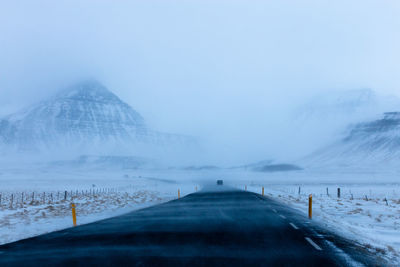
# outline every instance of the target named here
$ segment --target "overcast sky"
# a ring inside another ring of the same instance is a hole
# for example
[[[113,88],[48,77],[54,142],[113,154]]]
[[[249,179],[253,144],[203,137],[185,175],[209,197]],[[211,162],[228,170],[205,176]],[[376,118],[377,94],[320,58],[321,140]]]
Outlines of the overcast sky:
[[[400,2],[379,0],[327,1],[233,1],[199,1],[143,1],[59,0],[37,1],[0,0],[0,114],[11,112],[48,96],[66,85],[87,77],[96,78],[141,113],[152,127],[162,130],[200,136],[227,153],[242,155],[242,159],[269,157],[272,151],[277,150],[282,116],[313,95],[332,90],[371,88],[379,93],[400,95]]]

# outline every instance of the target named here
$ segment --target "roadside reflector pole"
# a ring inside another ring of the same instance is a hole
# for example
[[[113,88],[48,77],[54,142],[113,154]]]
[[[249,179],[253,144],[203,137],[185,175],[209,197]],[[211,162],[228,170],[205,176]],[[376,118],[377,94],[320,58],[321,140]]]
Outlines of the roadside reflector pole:
[[[178,188],[178,200],[180,197],[180,190]]]
[[[262,196],[264,196],[264,187],[262,187]]]
[[[71,204],[72,210],[73,225],[75,226],[77,225],[76,220],[76,207],[74,203]]]
[[[247,191],[247,185],[245,185],[245,191]]]
[[[312,219],[312,194],[310,194],[309,197],[309,207],[308,211],[309,219]]]
[[[196,185],[195,190],[197,193],[197,187]]]

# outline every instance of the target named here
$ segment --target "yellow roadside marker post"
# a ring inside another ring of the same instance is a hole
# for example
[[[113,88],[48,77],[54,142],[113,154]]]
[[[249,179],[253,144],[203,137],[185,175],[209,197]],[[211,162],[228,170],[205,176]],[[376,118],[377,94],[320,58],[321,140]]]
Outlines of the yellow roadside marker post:
[[[264,187],[262,187],[262,196],[264,196]]]
[[[72,210],[73,225],[75,226],[77,225],[76,218],[76,209],[75,209],[76,207],[74,203],[71,204]]]
[[[309,197],[309,207],[308,211],[309,219],[312,219],[312,194],[310,194]]]
[[[180,197],[180,189],[178,189],[178,200]]]

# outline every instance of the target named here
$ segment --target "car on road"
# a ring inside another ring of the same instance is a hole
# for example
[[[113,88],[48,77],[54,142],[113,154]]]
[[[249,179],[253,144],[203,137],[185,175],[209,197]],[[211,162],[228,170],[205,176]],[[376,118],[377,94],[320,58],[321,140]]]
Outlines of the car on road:
[[[223,185],[223,180],[217,180],[217,185]]]

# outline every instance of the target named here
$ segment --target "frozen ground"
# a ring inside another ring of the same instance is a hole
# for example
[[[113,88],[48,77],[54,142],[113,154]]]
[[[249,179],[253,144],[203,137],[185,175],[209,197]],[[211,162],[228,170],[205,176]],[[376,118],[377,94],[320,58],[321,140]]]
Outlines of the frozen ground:
[[[35,169],[23,170],[2,168],[0,175],[1,186],[0,191],[1,196],[0,213],[0,244],[6,243],[53,231],[64,229],[72,226],[72,218],[71,203],[76,203],[77,223],[83,224],[123,214],[131,211],[177,198],[179,188],[181,196],[195,191],[200,186],[190,181],[169,180],[164,178],[150,177],[130,171],[98,171],[78,170],[70,171],[58,169],[47,170]]]
[[[308,171],[277,173],[258,173],[238,171],[153,171],[131,170],[90,170],[36,169],[25,170],[1,168],[0,175],[2,201],[0,211],[0,244],[72,226],[70,203],[72,201],[77,204],[78,225],[125,213],[137,209],[176,198],[178,188],[182,196],[191,193],[209,183],[214,184],[217,179],[223,179],[225,184],[235,187],[260,193],[263,185],[266,195],[291,206],[306,214],[309,194],[313,194],[313,219],[334,231],[366,246],[396,263],[400,263],[400,185],[398,172],[362,172]],[[337,187],[341,187],[341,198],[337,197]],[[13,194],[13,207],[10,207],[10,198]],[[24,204],[20,202],[24,191]],[[67,200],[63,200],[67,191]],[[42,200],[45,192],[45,201]]]

